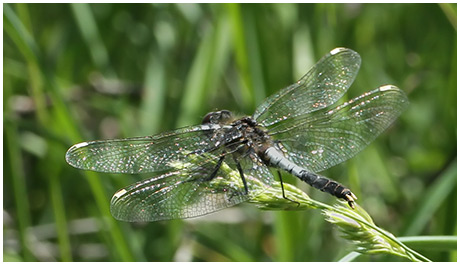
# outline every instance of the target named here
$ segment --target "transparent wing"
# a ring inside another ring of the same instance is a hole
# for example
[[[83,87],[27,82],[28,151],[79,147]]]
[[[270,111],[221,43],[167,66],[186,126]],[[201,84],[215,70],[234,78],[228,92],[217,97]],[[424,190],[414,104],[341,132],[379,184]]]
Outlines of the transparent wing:
[[[352,50],[344,48],[336,48],[326,55],[311,68],[306,75],[301,78],[298,82],[282,90],[266,99],[256,110],[253,116],[261,126],[268,126],[286,119],[292,118],[322,109],[334,103],[343,96],[354,80],[360,67],[361,59],[358,53]]]
[[[269,170],[260,160],[257,156],[246,157],[239,161],[242,167],[248,187],[248,193],[245,192],[244,185],[231,155],[227,155],[224,160],[215,178],[209,180],[210,175],[216,167],[218,160],[212,159],[201,161],[204,157],[195,156],[190,165],[179,165],[184,170],[175,170],[134,184],[118,191],[111,200],[111,214],[118,220],[135,222],[164,220],[195,217],[206,214],[241,203],[263,192],[274,180]]]
[[[280,147],[289,159],[313,172],[318,172],[338,164],[354,156],[372,141],[393,122],[408,105],[408,100],[404,92],[396,87],[388,85],[373,90],[351,100],[328,111],[323,110],[286,120],[269,127],[269,133],[275,140],[280,142]]]
[[[171,170],[170,161],[187,161],[190,154],[200,155],[213,150],[217,148],[216,142],[210,140],[212,133],[223,128],[219,125],[200,125],[180,129],[153,136],[133,138],[94,141],[80,143],[73,146],[66,152],[66,161],[71,165],[77,168],[101,172],[116,173],[127,173],[131,174]]]

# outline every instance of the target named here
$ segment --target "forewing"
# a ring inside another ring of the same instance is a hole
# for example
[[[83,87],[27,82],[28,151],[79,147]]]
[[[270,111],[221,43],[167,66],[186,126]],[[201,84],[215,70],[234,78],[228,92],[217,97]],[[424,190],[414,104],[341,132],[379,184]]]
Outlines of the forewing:
[[[190,154],[200,155],[213,150],[217,148],[216,143],[209,140],[213,131],[221,129],[221,125],[200,125],[179,129],[174,131],[152,136],[132,138],[94,141],[80,143],[71,147],[66,154],[66,161],[71,165],[77,168],[101,172],[116,173],[131,173],[129,174],[163,171],[171,169],[170,162],[180,160],[186,162]]]
[[[275,141],[279,141],[281,148],[289,159],[313,172],[321,171],[338,164],[354,156],[372,141],[393,122],[408,105],[408,100],[404,92],[396,87],[387,85],[364,94],[332,109],[318,111],[281,122],[269,128],[269,133]]]
[[[210,180],[210,175],[216,167],[217,161],[213,159],[202,161],[203,157],[195,157],[191,165],[181,166],[182,170],[172,171],[134,184],[118,191],[111,200],[111,213],[117,220],[136,222],[141,222],[186,218],[200,216],[241,203],[257,195],[267,188],[272,183],[273,178],[267,167],[256,157],[240,159],[239,163],[242,167],[249,191],[246,193],[240,174],[231,155],[227,155],[216,175],[216,177]]]
[[[317,62],[298,82],[282,90],[266,99],[256,110],[253,116],[261,126],[268,126],[281,121],[299,116],[322,109],[334,103],[343,96],[354,80],[360,67],[361,59],[358,53],[352,50],[344,48],[336,48]]]

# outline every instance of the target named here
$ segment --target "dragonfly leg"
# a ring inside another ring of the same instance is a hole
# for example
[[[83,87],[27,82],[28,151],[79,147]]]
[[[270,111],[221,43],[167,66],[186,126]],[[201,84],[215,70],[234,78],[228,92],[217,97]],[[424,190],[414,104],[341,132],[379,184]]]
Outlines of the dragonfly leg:
[[[246,180],[244,176],[244,175],[243,171],[239,162],[235,160],[237,168],[241,177],[244,187],[245,191],[244,195],[247,195],[248,193],[248,188]]]
[[[300,179],[304,181],[313,187],[318,189],[324,192],[326,192],[338,198],[343,199],[348,202],[349,206],[354,209],[354,203],[357,198],[351,191],[351,190],[345,187],[341,184],[335,181],[331,180],[327,178],[307,171],[303,171],[300,175]]]
[[[209,176],[201,180],[204,181],[210,181],[216,177],[217,173],[219,170],[222,164],[224,159],[225,159],[225,155],[221,156],[212,172]]]
[[[198,181],[205,182],[213,180],[216,176],[222,164],[224,159],[225,159],[225,155],[220,157],[216,165],[212,171],[210,175],[204,178],[193,178],[183,181],[184,183]]]
[[[300,203],[291,199],[287,198],[285,195],[284,186],[282,178],[282,176],[279,170],[277,170],[278,176],[279,176],[280,184],[282,192],[282,197],[287,200],[297,204],[298,208],[300,205]]]
[[[242,181],[244,186],[244,191],[243,193],[239,192],[234,192],[231,194],[230,195],[230,199],[234,197],[235,196],[248,195],[248,193],[249,193],[247,184],[246,179],[244,176],[244,173],[240,163],[234,158],[235,163],[236,161],[236,166],[238,170]]]

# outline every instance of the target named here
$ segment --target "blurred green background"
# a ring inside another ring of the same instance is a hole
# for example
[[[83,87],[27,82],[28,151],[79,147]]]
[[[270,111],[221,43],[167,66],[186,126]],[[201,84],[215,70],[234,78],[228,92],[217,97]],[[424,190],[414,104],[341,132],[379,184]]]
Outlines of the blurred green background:
[[[3,4],[4,23],[3,62],[3,173],[3,260],[33,261],[336,261],[350,252],[353,248],[317,210],[293,212],[264,212],[245,204],[200,218],[137,224],[118,222],[109,215],[109,200],[115,191],[135,181],[136,176],[101,174],[76,170],[65,163],[64,155],[69,146],[81,141],[149,135],[187,125],[198,124],[205,113],[218,109],[228,109],[241,114],[251,114],[265,97],[296,81],[321,57],[335,47],[349,47],[362,55],[362,68],[346,97],[352,97],[384,84],[395,84],[407,93],[411,104],[394,125],[356,157],[323,173],[350,187],[359,198],[358,202],[370,213],[377,225],[397,236],[457,235],[456,161],[457,4],[90,4]],[[434,261],[457,261],[456,251],[415,249]],[[332,204],[336,200],[286,175],[286,180],[307,191],[313,198]],[[360,261],[403,261],[387,255],[361,256]]]

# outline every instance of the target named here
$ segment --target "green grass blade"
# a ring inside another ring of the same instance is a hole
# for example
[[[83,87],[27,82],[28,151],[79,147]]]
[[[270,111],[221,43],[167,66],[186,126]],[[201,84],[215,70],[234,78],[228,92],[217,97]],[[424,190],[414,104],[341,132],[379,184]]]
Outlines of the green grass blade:
[[[45,108],[46,107],[37,108],[38,115],[42,117],[40,121],[43,127],[52,130],[53,126],[56,126],[56,131],[51,132],[64,138],[72,137],[72,142],[78,142],[81,138],[75,128],[74,124],[68,122],[74,120],[70,116],[62,96],[59,92],[53,78],[47,75],[46,68],[41,60],[40,52],[36,47],[35,42],[31,36],[24,28],[24,27],[16,17],[13,11],[7,7],[4,11],[8,14],[6,22],[8,28],[7,32],[16,42],[18,47],[22,47],[23,56],[28,60],[28,64],[31,68],[32,84],[36,84],[35,102],[44,102],[44,94],[41,88],[45,86],[50,88],[51,95],[54,105],[54,119],[51,119],[55,124],[50,124],[51,120],[45,117],[51,116]],[[120,229],[117,224],[113,219],[109,219],[108,224],[110,228],[108,231],[112,237],[116,250],[115,254],[119,255],[122,260],[128,261],[133,260],[132,256],[124,240]],[[102,212],[108,212],[108,200],[104,193],[102,193],[103,187],[98,177],[90,176],[88,180],[95,196],[96,202],[99,206]],[[58,203],[54,203],[54,208],[57,225],[59,225],[58,232],[65,233],[66,219],[61,215],[63,206]],[[60,192],[55,190],[60,184],[51,180],[50,186],[52,189],[52,195],[53,200],[62,200]],[[58,238],[63,241],[59,243],[62,250],[68,252],[68,242],[67,235],[59,234]],[[68,253],[61,253],[65,259],[70,259]],[[15,195],[23,197],[19,189]],[[64,124],[68,126],[60,126]]]
[[[241,8],[239,3],[230,3],[226,4],[226,8],[229,15],[229,19],[231,23],[231,30],[232,34],[233,46],[240,75],[240,89],[238,95],[238,100],[239,104],[243,107],[247,107],[254,104],[253,96],[251,91],[254,91],[252,77],[250,69],[250,64],[249,62],[250,58],[247,47],[248,43],[247,42],[243,20],[241,12]]]
[[[15,143],[19,143],[17,130],[15,124],[8,122],[4,128],[4,135],[8,152],[9,162],[4,164],[9,166],[11,181],[13,189],[13,193],[17,218],[17,223],[19,235],[18,234],[21,250],[21,254],[24,261],[33,261],[37,260],[33,256],[30,249],[27,233],[27,228],[29,228],[31,224],[30,215],[30,209],[28,201],[28,194],[25,176],[22,166],[23,161],[20,152],[20,147]]]
[[[455,160],[442,172],[432,186],[426,191],[426,195],[423,197],[418,206],[405,225],[401,235],[418,235],[432,218],[436,212],[456,186],[457,176],[457,161]]]
[[[144,91],[140,108],[140,113],[141,135],[150,135],[159,131],[160,124],[164,116],[164,107],[166,100],[166,94],[167,88],[164,63],[163,56],[161,53],[151,52],[147,64],[144,81]]]
[[[413,237],[398,237],[398,240],[413,248],[418,249],[430,250],[445,251],[457,251],[457,236],[415,236]]]
[[[228,59],[229,53],[229,42],[228,35],[229,27],[227,19],[224,15],[218,15],[219,18],[214,27],[207,31],[200,45],[189,74],[188,74],[184,91],[180,105],[180,115],[177,122],[177,127],[181,127],[187,125],[191,125],[191,121],[195,121],[203,115],[203,109],[209,110],[212,107],[206,104],[207,94],[215,88]]]
[[[68,262],[72,261],[72,257],[70,241],[69,237],[68,224],[65,212],[64,200],[62,195],[60,175],[62,172],[62,166],[50,165],[45,168],[49,177],[49,187],[53,210],[57,231],[59,250],[61,261]],[[50,152],[49,151],[50,157],[46,161],[55,161],[60,159],[54,156],[60,156],[63,150],[60,146],[56,146],[56,144],[52,144],[49,146]]]
[[[456,4],[454,9],[454,3],[439,3],[439,5],[442,10],[445,14],[452,26],[456,31],[457,28],[457,23]]]
[[[89,4],[85,3],[72,3],[71,6],[74,16],[83,38],[85,41],[89,51],[95,64],[99,69],[101,71],[110,76],[116,76],[112,69],[111,71],[108,53],[106,48],[102,41],[102,39],[98,29],[96,21],[93,15]]]

